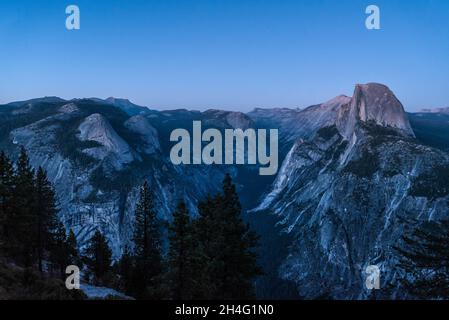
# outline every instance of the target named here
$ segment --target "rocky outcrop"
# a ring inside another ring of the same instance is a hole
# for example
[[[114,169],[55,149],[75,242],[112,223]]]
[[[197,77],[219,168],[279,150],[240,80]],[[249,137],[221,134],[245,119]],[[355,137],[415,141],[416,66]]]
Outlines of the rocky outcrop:
[[[307,139],[312,138],[320,128],[332,125],[336,123],[339,110],[344,105],[349,104],[352,98],[342,95],[340,95],[324,103],[316,105],[303,109],[287,109],[283,108],[269,109],[256,109],[248,114],[256,123],[258,127],[279,129],[281,141],[287,145],[292,145],[298,138]]]
[[[339,130],[346,139],[351,139],[356,126],[359,122],[372,123],[382,126],[397,129],[403,134],[414,138],[414,134],[402,105],[388,87],[380,84],[370,83],[371,84],[356,85],[352,99],[348,104],[344,104],[339,110],[338,118],[336,123]]]
[[[221,128],[230,128],[246,130],[246,129],[254,127],[254,123],[252,119],[243,113],[239,112],[235,112],[218,110],[211,109],[206,111],[202,113],[203,123],[207,126]]]
[[[143,152],[147,154],[153,154],[160,150],[160,146],[158,134],[157,130],[151,125],[147,118],[141,115],[137,115],[130,118],[124,124],[126,128],[140,136],[142,141],[142,147],[139,146],[139,149]]]
[[[87,148],[82,151],[96,159],[102,160],[108,156],[112,156],[114,159],[114,167],[119,169],[124,164],[132,162],[134,159],[132,151],[128,144],[118,135],[106,119],[101,114],[93,114],[89,116],[80,124],[78,138],[82,141],[94,141],[101,145],[98,147]]]
[[[137,105],[131,102],[130,100],[126,99],[110,97],[103,101],[118,108],[119,108],[125,112],[129,115],[134,116],[132,115],[144,114],[148,112],[149,110],[148,108]]]

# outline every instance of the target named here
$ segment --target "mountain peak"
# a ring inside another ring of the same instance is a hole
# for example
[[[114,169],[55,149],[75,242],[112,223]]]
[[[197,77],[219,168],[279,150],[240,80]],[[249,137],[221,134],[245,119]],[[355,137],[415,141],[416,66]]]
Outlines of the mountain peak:
[[[350,138],[354,130],[356,123],[360,121],[365,122],[373,122],[381,126],[395,128],[405,135],[415,137],[402,104],[388,87],[382,84],[374,83],[356,84],[354,93],[350,103],[341,108],[337,122],[342,133],[346,138]]]
[[[112,97],[108,97],[105,101],[109,102],[113,104],[118,103],[131,103],[129,99],[120,98],[116,98],[111,96]]]
[[[449,114],[449,107],[444,107],[442,108],[437,108],[427,109],[423,109],[420,111],[418,112],[422,113],[426,113],[443,114]]]
[[[93,141],[98,143],[102,147],[96,147],[84,149],[83,152],[97,159],[102,160],[110,153],[114,154],[116,156],[113,165],[117,168],[121,168],[121,164],[132,162],[134,159],[130,148],[126,141],[123,140],[117,133],[105,117],[101,114],[95,113],[85,118],[78,128],[79,132],[77,136],[80,141]]]
[[[109,104],[119,108],[123,111],[127,113],[128,115],[133,116],[147,111],[149,110],[145,107],[140,106],[133,103],[128,99],[122,98],[121,98],[110,97],[105,100],[104,101]]]
[[[22,101],[17,101],[9,103],[7,105],[15,107],[19,107],[27,104],[30,105],[38,103],[59,103],[67,101],[63,99],[56,96],[46,96],[44,97],[38,98]]]
[[[347,95],[339,95],[330,100],[326,102],[321,105],[323,107],[331,107],[340,106],[344,104],[348,103],[351,101],[351,97],[345,96]]]

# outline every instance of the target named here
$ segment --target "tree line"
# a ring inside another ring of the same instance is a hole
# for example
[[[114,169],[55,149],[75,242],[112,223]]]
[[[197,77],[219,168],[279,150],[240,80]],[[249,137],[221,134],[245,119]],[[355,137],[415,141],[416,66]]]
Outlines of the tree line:
[[[237,191],[229,174],[225,176],[221,192],[198,203],[198,218],[192,219],[186,203],[182,200],[178,203],[169,226],[168,246],[163,250],[160,222],[157,218],[154,196],[149,184],[145,182],[141,187],[135,214],[134,232],[131,244],[124,251],[120,259],[114,263],[108,241],[100,231],[96,232],[80,254],[74,231],[67,230],[58,218],[58,209],[55,191],[42,168],[33,169],[25,149],[21,148],[18,160],[14,164],[4,153],[0,152],[0,257],[5,257],[24,267],[38,270],[42,275],[55,274],[64,278],[67,265],[76,265],[84,271],[85,280],[96,285],[105,285],[113,287],[137,299],[243,299],[254,298],[254,280],[261,272],[256,263],[257,236],[241,218],[241,207]]]
[[[36,267],[41,273],[48,272],[59,273],[62,277],[66,266],[77,262],[78,256],[75,236],[71,230],[67,235],[65,228],[59,220],[55,191],[48,179],[45,171],[40,167],[36,170],[31,167],[28,156],[24,148],[21,149],[16,165],[1,151],[0,156],[0,256],[6,257],[27,268]]]

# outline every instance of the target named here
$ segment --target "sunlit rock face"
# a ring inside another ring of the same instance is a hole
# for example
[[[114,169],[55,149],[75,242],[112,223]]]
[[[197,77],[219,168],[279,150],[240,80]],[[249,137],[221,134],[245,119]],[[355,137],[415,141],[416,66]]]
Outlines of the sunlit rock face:
[[[95,159],[101,160],[110,155],[114,167],[120,169],[125,164],[132,162],[134,159],[131,148],[115,131],[106,119],[101,115],[96,113],[85,118],[78,128],[79,132],[77,136],[81,141],[93,141],[99,143],[98,147],[87,148],[82,151]]]
[[[405,135],[414,137],[414,134],[402,105],[388,87],[380,84],[370,83],[371,84],[356,85],[352,99],[349,103],[340,108],[337,122],[337,126],[339,130],[346,139],[350,139],[356,126],[359,121],[367,123],[373,123],[382,126],[397,129]]]
[[[378,265],[382,273],[382,284],[386,286],[396,280],[398,271],[396,267],[397,257],[393,249],[408,223],[414,220],[428,220],[449,218],[449,182],[441,182],[432,172],[449,169],[449,158],[447,153],[422,145],[417,141],[401,104],[387,87],[377,84],[357,85],[352,99],[338,106],[334,124],[325,126],[318,130],[312,139],[298,139],[287,155],[274,183],[252,214],[274,214],[278,216],[283,230],[293,238],[289,251],[279,269],[280,276],[295,282],[301,295],[308,298],[325,297],[359,299],[368,298],[371,293],[365,287],[365,270],[368,265]],[[399,290],[390,290],[384,297],[405,295]],[[446,183],[436,195],[433,186]]]
[[[279,128],[281,141],[290,146],[296,139],[301,138],[309,139],[322,127],[334,125],[337,120],[337,116],[339,111],[342,106],[348,104],[352,98],[342,95],[340,95],[324,103],[316,105],[303,109],[287,109],[283,108],[267,109],[256,109],[247,114],[256,122],[259,127]]]

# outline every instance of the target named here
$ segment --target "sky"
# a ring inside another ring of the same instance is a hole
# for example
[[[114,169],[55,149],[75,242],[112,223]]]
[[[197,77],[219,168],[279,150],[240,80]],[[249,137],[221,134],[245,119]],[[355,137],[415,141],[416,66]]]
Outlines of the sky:
[[[160,0],[69,0],[20,0],[10,1],[0,0],[0,103],[46,96],[58,96],[66,99],[89,97],[106,98],[110,96],[128,98],[135,103],[157,109],[184,108],[202,110],[210,108],[245,111],[258,107],[304,107],[326,101],[340,94],[351,95],[356,83],[379,82],[390,87],[408,111],[449,106],[449,1],[445,0]],[[65,27],[66,7],[72,4],[79,5],[82,29],[69,31]],[[381,30],[367,30],[365,8],[372,3],[380,8]]]

